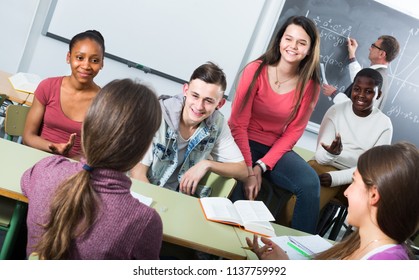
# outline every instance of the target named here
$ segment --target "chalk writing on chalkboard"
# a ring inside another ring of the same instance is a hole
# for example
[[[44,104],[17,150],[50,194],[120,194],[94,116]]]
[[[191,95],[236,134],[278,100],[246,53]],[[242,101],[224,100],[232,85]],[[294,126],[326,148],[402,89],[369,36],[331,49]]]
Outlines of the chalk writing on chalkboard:
[[[402,107],[398,105],[394,105],[396,106],[391,106],[389,110],[386,112],[388,116],[392,117],[401,118],[410,121],[414,124],[419,124],[419,115],[411,111],[407,112],[408,111],[403,111]]]
[[[350,35],[352,28],[352,26],[345,27],[340,24],[335,24],[331,18],[323,20],[318,16],[313,19],[319,30],[319,34],[322,41],[329,41],[333,47],[338,47],[345,46],[347,42],[347,39]],[[342,59],[336,59],[333,57],[334,53],[326,55],[321,55],[321,62],[327,65],[330,64],[339,68],[342,73],[346,64]],[[309,14],[309,11],[306,13]]]

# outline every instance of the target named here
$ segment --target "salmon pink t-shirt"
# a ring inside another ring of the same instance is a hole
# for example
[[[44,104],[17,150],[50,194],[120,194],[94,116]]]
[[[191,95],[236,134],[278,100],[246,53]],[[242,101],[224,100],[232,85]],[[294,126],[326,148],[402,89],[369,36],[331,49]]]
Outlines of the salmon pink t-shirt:
[[[67,157],[73,157],[81,154],[81,132],[82,122],[72,120],[66,116],[62,110],[60,100],[60,94],[62,81],[64,77],[52,77],[44,80],[40,83],[34,94],[38,101],[45,107],[45,111],[43,121],[41,125],[41,129],[39,133],[42,138],[55,143],[68,143],[71,133],[76,133],[74,144]]]
[[[255,61],[248,64],[242,74],[235,96],[229,121],[232,134],[243,155],[248,166],[252,166],[252,161],[249,142],[251,140],[262,144],[271,147],[268,153],[260,159],[270,168],[273,168],[278,161],[286,152],[290,151],[302,135],[316,104],[319,97],[320,87],[311,80],[306,85],[301,103],[293,120],[289,122],[288,120],[295,104],[295,98],[296,94],[295,89],[285,94],[278,94],[270,87],[266,65],[257,79],[255,86],[247,102],[242,111],[240,111],[246,92],[261,61]]]

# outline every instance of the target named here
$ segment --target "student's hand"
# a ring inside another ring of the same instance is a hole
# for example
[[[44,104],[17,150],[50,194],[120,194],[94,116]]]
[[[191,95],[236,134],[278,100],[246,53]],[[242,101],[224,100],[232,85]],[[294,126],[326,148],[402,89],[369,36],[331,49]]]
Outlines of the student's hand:
[[[265,244],[263,245],[265,246],[259,247],[258,240],[258,236],[254,234],[253,239],[253,243],[250,238],[246,237],[246,241],[248,245],[251,249],[258,257],[259,259],[264,260],[288,260],[289,258],[285,251],[283,250],[276,244],[269,239],[264,237],[261,237],[261,241]]]
[[[323,94],[327,96],[331,96],[337,89],[333,86],[326,84],[322,84],[322,88]]]
[[[191,195],[193,195],[195,192],[199,182],[202,179],[209,169],[209,165],[207,164],[207,160],[202,160],[193,166],[188,170],[184,173],[181,179],[179,187],[179,191],[186,194]]]
[[[339,155],[342,151],[343,147],[341,140],[341,137],[338,133],[335,138],[330,145],[325,145],[327,144],[321,143],[321,144],[324,149],[331,154],[335,155]]]
[[[64,155],[64,156],[68,154],[72,147],[73,147],[76,135],[76,133],[72,133],[74,134],[71,134],[68,142],[66,143],[53,143],[49,144],[49,149],[50,149],[52,153],[57,154]]]
[[[358,47],[358,44],[356,40],[352,38],[348,38],[348,48],[349,58],[354,58],[355,56],[356,51]]]
[[[255,200],[261,188],[262,178],[262,173],[261,169],[257,166],[256,166],[254,167],[253,168],[253,172],[254,176],[249,176],[244,183],[245,195],[247,199],[251,200]]]
[[[320,182],[321,186],[328,187],[330,187],[332,183],[332,178],[330,174],[328,173],[322,173],[324,174],[320,174],[319,177]]]

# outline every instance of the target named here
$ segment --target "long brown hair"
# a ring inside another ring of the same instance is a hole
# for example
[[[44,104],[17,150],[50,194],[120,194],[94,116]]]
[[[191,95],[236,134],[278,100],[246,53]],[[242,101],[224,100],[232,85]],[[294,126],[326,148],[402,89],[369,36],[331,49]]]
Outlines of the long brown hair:
[[[115,80],[103,87],[91,104],[83,124],[82,135],[82,145],[88,166],[94,169],[111,169],[122,172],[126,172],[139,162],[147,150],[161,122],[161,110],[155,93],[146,86],[135,82],[129,79]],[[94,222],[100,205],[97,195],[93,187],[94,183],[88,171],[84,169],[63,182],[57,189],[50,206],[50,216],[48,222],[43,226],[45,230],[40,239],[35,249],[41,259],[68,259],[71,244],[75,239],[87,231]]]
[[[413,144],[405,142],[401,142],[393,145],[385,145],[373,147],[360,156],[357,167],[367,189],[376,186],[380,198],[377,205],[377,223],[381,231],[404,246],[409,254],[409,248],[403,243],[417,232],[419,223],[419,207],[416,205],[419,200],[419,174],[418,170],[419,162],[419,151]],[[360,237],[358,231],[354,231],[348,238],[324,252],[318,255],[315,259],[343,259],[351,255],[360,245]]]
[[[290,16],[280,28],[270,46],[266,52],[255,60],[261,62],[254,74],[252,81],[245,95],[243,104],[241,104],[240,111],[242,111],[248,101],[256,83],[256,81],[264,67],[268,65],[274,65],[278,64],[281,57],[280,48],[280,42],[287,27],[292,24],[298,25],[304,29],[310,38],[311,42],[309,54],[301,61],[298,69],[299,73],[299,77],[296,90],[297,93],[295,105],[291,114],[288,120],[288,124],[295,116],[300,106],[304,94],[304,90],[309,80],[313,80],[316,84],[320,84],[319,68],[320,50],[320,41],[318,32],[313,21],[303,16]],[[312,94],[312,102],[314,99],[316,94]]]

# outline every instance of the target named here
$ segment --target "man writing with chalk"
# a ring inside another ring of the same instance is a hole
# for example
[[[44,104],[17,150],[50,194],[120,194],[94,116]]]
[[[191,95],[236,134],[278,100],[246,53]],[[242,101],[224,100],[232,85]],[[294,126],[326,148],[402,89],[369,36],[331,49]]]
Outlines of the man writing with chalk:
[[[397,57],[400,48],[397,39],[389,35],[381,35],[375,42],[370,45],[369,52],[370,68],[377,70],[382,75],[383,79],[382,94],[380,98],[376,100],[374,105],[380,109],[384,107],[386,98],[387,98],[389,88],[388,73],[388,67],[391,61],[392,61]],[[351,81],[353,81],[355,75],[363,68],[356,59],[356,55],[355,54],[358,47],[358,43],[355,39],[348,37],[348,43],[349,69]],[[323,93],[331,98],[335,104],[340,103],[348,99],[350,96],[352,84],[348,86],[344,93],[338,92],[336,88],[324,82],[322,86]]]

